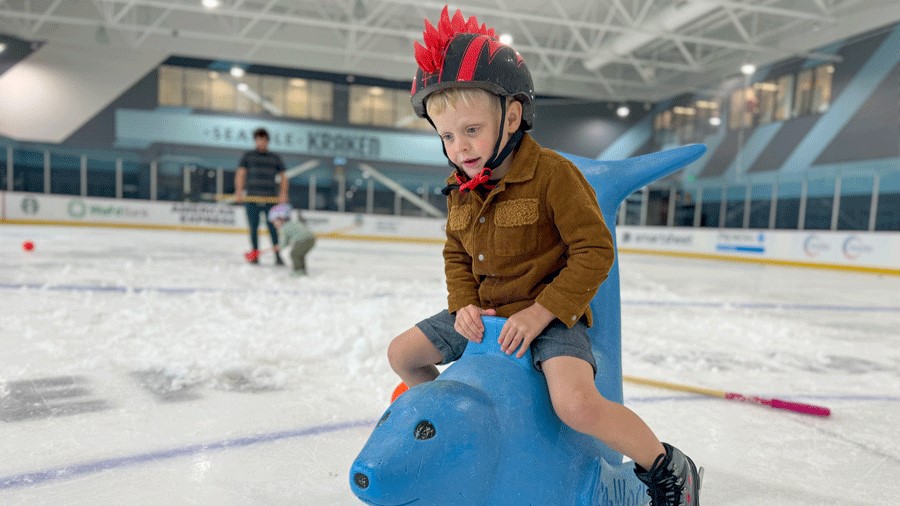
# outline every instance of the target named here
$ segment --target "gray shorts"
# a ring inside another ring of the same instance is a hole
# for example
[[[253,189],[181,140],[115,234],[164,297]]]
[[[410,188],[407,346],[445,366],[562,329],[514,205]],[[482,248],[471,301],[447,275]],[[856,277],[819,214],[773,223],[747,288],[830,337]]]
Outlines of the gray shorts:
[[[578,321],[571,329],[555,318],[530,345],[534,367],[541,372],[540,362],[558,356],[571,356],[579,358],[589,363],[592,367],[595,375],[597,368],[592,351],[590,339],[587,333],[587,327],[583,320]],[[444,310],[420,322],[415,326],[421,330],[436,347],[442,355],[442,365],[458,360],[462,355],[466,347],[468,340],[454,329],[456,316]]]

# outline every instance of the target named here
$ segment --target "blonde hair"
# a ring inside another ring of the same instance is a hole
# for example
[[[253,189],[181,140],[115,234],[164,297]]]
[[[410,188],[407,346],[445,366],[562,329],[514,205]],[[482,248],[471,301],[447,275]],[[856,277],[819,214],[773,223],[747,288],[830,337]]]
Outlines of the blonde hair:
[[[499,105],[496,99],[497,95],[480,88],[448,88],[435,92],[427,97],[425,103],[426,111],[429,116],[441,114],[448,110],[455,110],[457,103],[462,102],[465,106],[470,107],[474,105],[485,105],[491,108],[494,113],[499,112]]]

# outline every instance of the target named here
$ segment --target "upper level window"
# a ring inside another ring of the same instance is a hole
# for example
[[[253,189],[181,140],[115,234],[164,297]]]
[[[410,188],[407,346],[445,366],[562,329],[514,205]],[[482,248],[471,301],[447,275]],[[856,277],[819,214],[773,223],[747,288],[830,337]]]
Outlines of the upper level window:
[[[794,99],[793,113],[793,117],[797,117],[809,114],[812,109],[812,104],[814,77],[814,69],[807,69],[798,73],[796,83]]]
[[[759,100],[753,87],[746,87],[734,91],[731,96],[729,114],[729,128],[733,130],[741,128],[749,128],[753,126],[755,117],[759,109]]]
[[[763,124],[773,122],[775,115],[778,86],[777,84],[773,82],[761,82],[753,84],[753,88],[756,94],[758,101],[758,123]]]
[[[684,143],[699,141],[718,130],[719,121],[719,103],[713,100],[701,100],[695,100],[692,104],[675,106],[656,115],[653,124],[656,142],[661,145],[677,142]]]
[[[747,128],[776,121],[782,121],[810,114],[826,112],[832,99],[832,79],[835,66],[827,64],[812,68],[802,70],[796,74],[787,74],[768,81],[755,83],[749,87],[733,91],[729,103],[729,129]]]
[[[416,116],[410,103],[410,95],[408,90],[391,89],[376,86],[350,85],[349,120],[351,124],[380,126],[398,128],[425,130],[432,130],[433,128],[428,121]]]
[[[158,100],[160,105],[176,106],[217,111],[328,121],[333,120],[333,84],[329,82],[268,75],[246,73],[238,78],[224,72],[164,65],[159,68]]]
[[[834,69],[833,65],[828,64],[820,66],[815,69],[815,81],[812,99],[812,111],[816,113],[822,113],[828,110],[831,100],[831,94]]]
[[[790,119],[791,106],[793,98],[793,91],[794,77],[791,73],[780,77],[776,81],[776,88],[774,100],[774,120],[779,121]]]

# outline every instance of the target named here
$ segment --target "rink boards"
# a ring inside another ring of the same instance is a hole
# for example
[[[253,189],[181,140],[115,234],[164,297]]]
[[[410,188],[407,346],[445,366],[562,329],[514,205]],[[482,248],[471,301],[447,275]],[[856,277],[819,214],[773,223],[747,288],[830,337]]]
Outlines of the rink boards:
[[[619,226],[616,233],[620,252],[670,255],[705,259],[730,260],[849,270],[895,275],[900,275],[900,233],[855,231],[727,229]],[[0,192],[0,223],[88,226],[244,233],[247,227],[247,218],[242,206],[208,203],[176,202],[158,202],[12,192]],[[389,241],[441,243],[444,239],[444,219],[314,211],[303,211],[303,216],[317,235],[321,237]]]

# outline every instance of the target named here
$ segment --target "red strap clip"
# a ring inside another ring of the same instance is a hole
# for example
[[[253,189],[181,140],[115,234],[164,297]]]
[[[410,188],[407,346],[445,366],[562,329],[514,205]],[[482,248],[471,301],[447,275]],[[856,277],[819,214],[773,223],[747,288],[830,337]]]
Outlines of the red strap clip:
[[[462,177],[458,173],[455,175],[456,179],[460,186],[459,190],[462,194],[482,186],[488,190],[493,189],[496,185],[488,183],[492,174],[492,169],[485,167],[480,172],[480,173],[468,181],[464,181]]]

